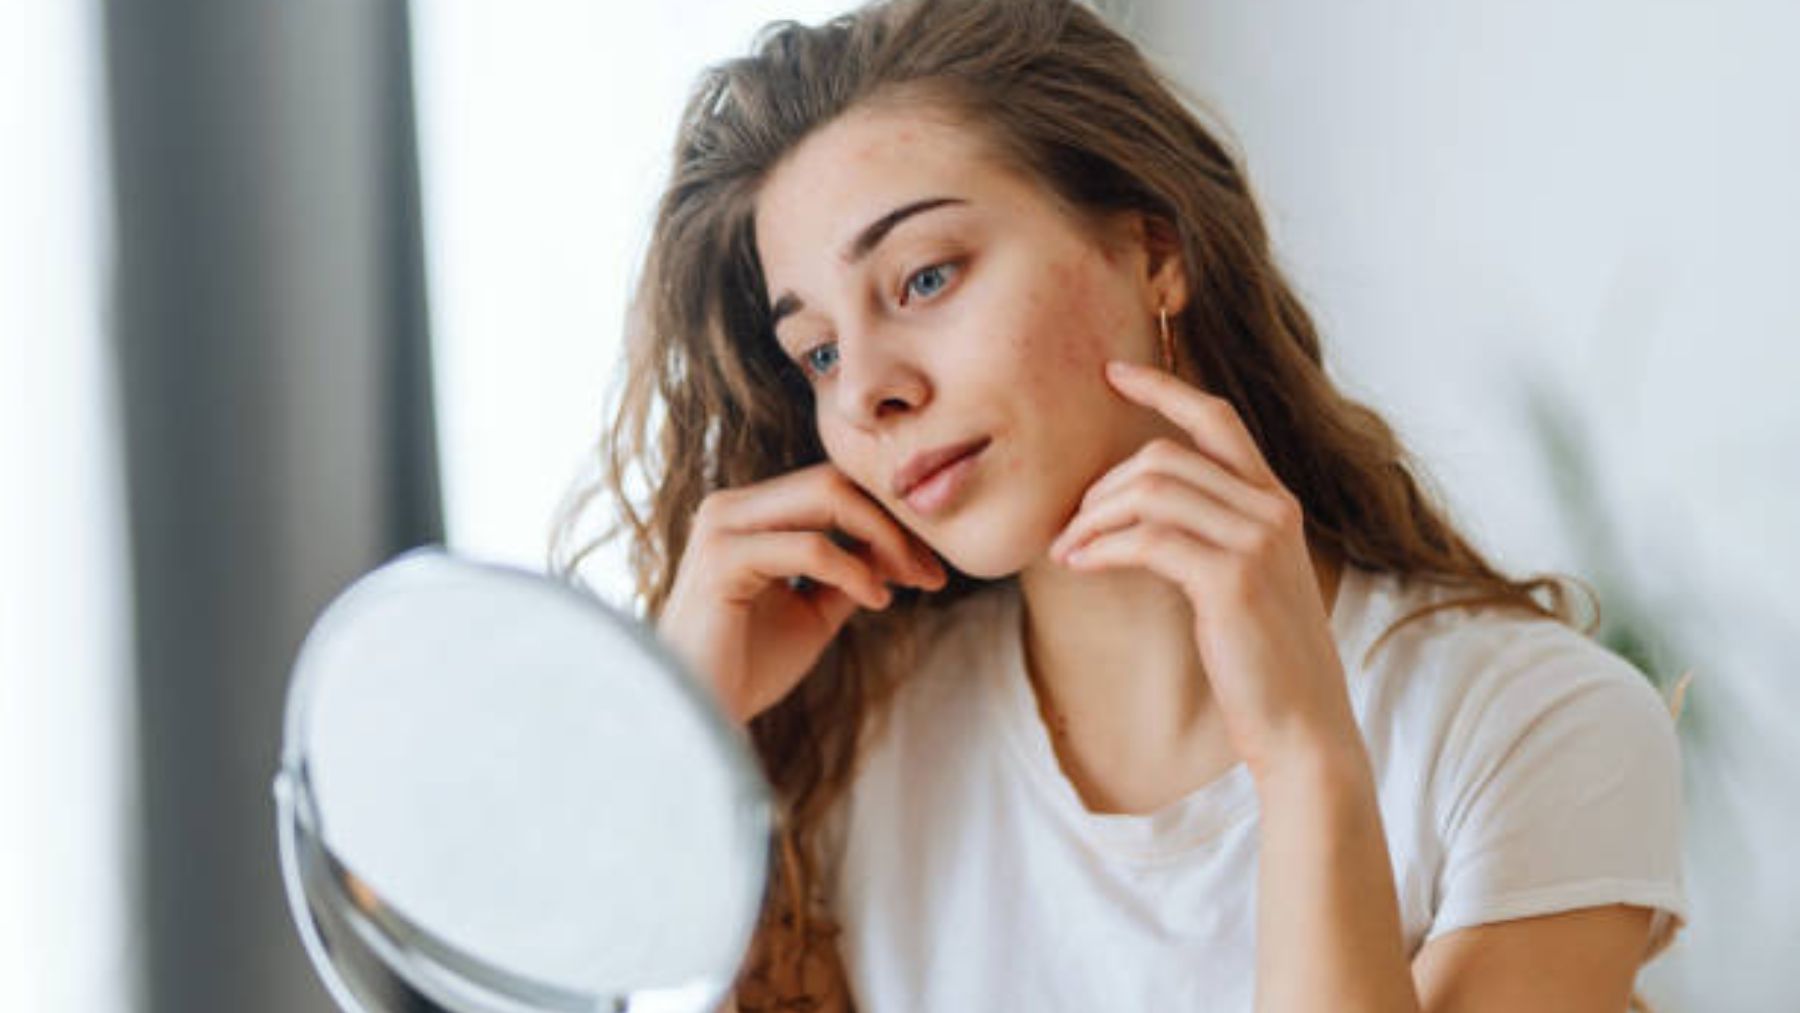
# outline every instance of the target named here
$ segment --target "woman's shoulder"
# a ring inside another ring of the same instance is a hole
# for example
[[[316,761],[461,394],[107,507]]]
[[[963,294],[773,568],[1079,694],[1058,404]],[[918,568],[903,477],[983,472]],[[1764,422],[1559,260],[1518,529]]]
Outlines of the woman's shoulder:
[[[1512,605],[1471,601],[1481,593],[1470,586],[1386,573],[1367,576],[1368,593],[1354,630],[1346,634],[1344,648],[1357,650],[1356,666],[1419,678],[1466,682],[1503,680],[1518,672],[1573,665],[1612,678],[1635,676],[1637,671],[1631,664],[1583,631],[1557,619]]]
[[[1522,610],[1485,607],[1443,609],[1393,637],[1364,672],[1370,692],[1360,713],[1391,841],[1412,856],[1426,887],[1414,896],[1409,925],[1421,943],[1463,927],[1608,903],[1637,904],[1656,908],[1650,954],[1668,945],[1689,913],[1682,880],[1683,763],[1674,714],[1652,682],[1629,661],[1576,627]],[[1467,595],[1439,588],[1415,589],[1391,602],[1395,619],[1426,605]]]
[[[1434,743],[1447,756],[1468,752],[1504,753],[1511,744],[1554,724],[1579,724],[1588,735],[1644,744],[1647,740],[1672,738],[1673,719],[1653,684],[1629,661],[1579,629],[1558,620],[1516,608],[1481,605],[1444,608],[1398,628],[1358,669],[1362,719],[1370,731],[1418,743]],[[1378,582],[1377,592],[1387,600],[1369,609],[1370,625],[1390,625],[1422,608],[1471,596],[1470,590],[1387,577]],[[1385,627],[1364,640],[1378,639]]]

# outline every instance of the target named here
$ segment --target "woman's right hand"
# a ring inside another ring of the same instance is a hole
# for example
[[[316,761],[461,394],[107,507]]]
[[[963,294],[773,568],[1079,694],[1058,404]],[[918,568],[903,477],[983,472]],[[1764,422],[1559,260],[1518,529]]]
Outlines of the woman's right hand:
[[[724,712],[741,726],[780,701],[798,684],[856,608],[882,609],[892,602],[888,581],[941,590],[948,578],[937,556],[830,462],[823,462],[747,486],[714,491],[701,502],[670,595],[656,624],[657,635],[698,675],[708,680]],[[829,533],[834,526],[861,544],[853,549],[840,546]],[[813,587],[796,589],[790,578],[808,577]]]

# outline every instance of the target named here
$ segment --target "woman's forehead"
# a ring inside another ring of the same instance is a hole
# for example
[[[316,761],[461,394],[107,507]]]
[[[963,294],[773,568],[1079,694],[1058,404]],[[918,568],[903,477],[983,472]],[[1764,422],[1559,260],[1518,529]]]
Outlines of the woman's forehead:
[[[954,194],[974,208],[1015,201],[1018,182],[1004,171],[978,133],[943,116],[920,114],[909,107],[850,112],[810,135],[772,171],[755,201],[755,228],[765,256],[792,242],[810,249],[842,250],[869,223],[909,202],[940,194]]]

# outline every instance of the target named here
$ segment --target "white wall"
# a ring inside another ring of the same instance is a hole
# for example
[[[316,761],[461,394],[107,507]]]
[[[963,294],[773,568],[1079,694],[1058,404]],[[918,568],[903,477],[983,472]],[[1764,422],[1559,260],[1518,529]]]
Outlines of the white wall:
[[[747,53],[756,27],[779,17],[815,23],[845,6],[821,0],[686,0],[653,4],[542,3],[524,6],[421,1],[414,16],[427,250],[448,543],[460,552],[541,569],[553,513],[601,429],[601,402],[620,348],[621,324],[688,88],[706,64]],[[627,588],[621,544],[616,543],[583,573],[607,598],[622,599]]]
[[[103,316],[107,258],[111,253],[98,4],[82,2],[0,5],[0,269],[0,920],[0,1009],[52,1013],[133,1009],[138,1000],[129,875],[137,801],[126,764],[136,757],[123,479],[118,442],[116,389]]]
[[[1799,684],[1792,677],[1800,615],[1800,397],[1800,307],[1791,296],[1800,266],[1800,72],[1789,57],[1800,23],[1792,5],[1624,0],[1355,4],[1146,0],[1128,18],[1154,54],[1223,115],[1239,139],[1285,260],[1321,322],[1334,375],[1395,421],[1482,544],[1512,570],[1581,569],[1594,539],[1571,531],[1523,413],[1517,377],[1536,373],[1561,389],[1594,447],[1599,485],[1630,586],[1658,608],[1658,631],[1690,653],[1696,671],[1688,706],[1706,708],[1708,740],[1687,744],[1693,925],[1639,981],[1673,1010],[1792,1008],[1791,960],[1800,950],[1800,867],[1783,855],[1800,830]]]

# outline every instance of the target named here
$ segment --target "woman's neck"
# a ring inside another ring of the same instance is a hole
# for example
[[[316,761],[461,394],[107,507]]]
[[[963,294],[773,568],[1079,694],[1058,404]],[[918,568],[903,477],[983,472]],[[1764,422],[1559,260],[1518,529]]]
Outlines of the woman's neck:
[[[1184,591],[1146,569],[1075,572],[1043,557],[1020,573],[1024,658],[1038,703],[1065,771],[1091,808],[1101,811],[1149,811],[1212,780],[1236,762],[1195,643],[1193,611]],[[1314,544],[1312,558],[1328,615],[1341,577],[1341,564]]]

